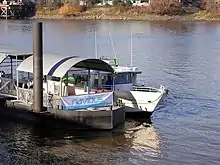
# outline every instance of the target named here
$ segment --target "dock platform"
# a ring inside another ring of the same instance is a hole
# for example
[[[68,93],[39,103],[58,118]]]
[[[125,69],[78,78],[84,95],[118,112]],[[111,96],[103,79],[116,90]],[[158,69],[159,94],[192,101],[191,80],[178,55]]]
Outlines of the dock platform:
[[[6,100],[9,98],[2,99],[1,97],[0,102],[0,113],[6,115],[24,120],[30,121],[31,122],[43,124],[51,126],[55,128],[73,130],[110,130],[124,124],[125,116],[124,107],[114,107],[112,110],[108,107],[103,107],[96,110],[85,110],[69,111],[65,111],[57,109],[49,108],[44,107],[43,111],[39,113],[33,112],[33,106],[24,103],[19,101],[13,100]]]

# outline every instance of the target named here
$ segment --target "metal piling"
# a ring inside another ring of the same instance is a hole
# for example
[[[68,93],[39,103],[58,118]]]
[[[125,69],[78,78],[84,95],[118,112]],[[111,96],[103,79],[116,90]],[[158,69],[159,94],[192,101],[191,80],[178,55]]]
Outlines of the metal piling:
[[[34,82],[34,112],[41,112],[43,108],[43,45],[42,26],[42,22],[38,22],[34,24],[33,29],[33,64]]]

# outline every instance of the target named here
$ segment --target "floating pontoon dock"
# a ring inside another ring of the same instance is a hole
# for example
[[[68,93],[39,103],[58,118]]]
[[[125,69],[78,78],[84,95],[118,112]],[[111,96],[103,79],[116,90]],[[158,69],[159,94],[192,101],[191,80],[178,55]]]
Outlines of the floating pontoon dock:
[[[85,95],[75,95],[76,90],[75,86],[70,86],[62,81],[62,79],[68,72],[74,68],[78,68],[87,70],[88,78],[90,77],[90,70],[96,70],[113,73],[114,69],[107,63],[99,59],[91,59],[81,58],[74,56],[43,54],[42,49],[42,23],[36,23],[34,30],[34,53],[20,53],[15,51],[5,50],[0,50],[0,113],[36,122],[44,123],[53,123],[54,126],[59,127],[66,127],[74,129],[112,129],[120,125],[124,124],[125,116],[124,107],[117,105],[114,96],[114,91],[111,91],[99,93],[94,93],[90,91],[90,87],[89,80],[86,88],[83,89],[89,93]]]

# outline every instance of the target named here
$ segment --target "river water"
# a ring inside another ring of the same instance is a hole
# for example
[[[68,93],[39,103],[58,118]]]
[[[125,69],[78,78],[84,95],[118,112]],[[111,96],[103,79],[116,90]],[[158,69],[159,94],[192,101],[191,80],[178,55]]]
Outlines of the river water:
[[[114,57],[114,52],[109,39],[109,31],[114,43],[116,55],[119,59],[120,64],[126,65],[130,64],[130,32],[133,32],[133,64],[139,67],[143,72],[138,81],[157,88],[161,84],[169,89],[169,95],[159,107],[152,117],[152,125],[148,127],[134,130],[116,130],[112,132],[66,132],[59,130],[50,130],[21,122],[15,121],[1,117],[0,124],[0,164],[92,164],[96,165],[103,164],[172,164],[179,165],[184,164],[219,164],[220,146],[220,78],[219,74],[220,66],[220,23],[202,22],[169,22],[97,21],[43,21],[44,35],[44,52],[77,55],[87,57],[95,57],[94,30],[97,34],[98,56]],[[28,51],[32,51],[32,21],[10,21],[0,20],[0,47]],[[133,121],[126,121],[126,128],[134,127],[137,123]]]

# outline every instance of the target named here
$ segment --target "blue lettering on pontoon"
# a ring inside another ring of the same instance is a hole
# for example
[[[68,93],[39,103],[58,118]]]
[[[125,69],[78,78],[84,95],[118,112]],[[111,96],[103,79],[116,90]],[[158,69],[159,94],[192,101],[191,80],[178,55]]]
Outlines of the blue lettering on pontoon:
[[[101,107],[111,105],[113,104],[113,92],[108,92],[110,93],[93,94],[87,95],[75,96],[71,96],[63,97],[61,98],[62,102],[62,109],[65,110],[73,110],[82,109],[86,109],[90,107]]]
[[[102,97],[100,96],[96,96],[98,97],[90,97],[86,98],[74,99],[72,101],[72,105],[76,105],[89,104],[95,104],[103,101]]]

